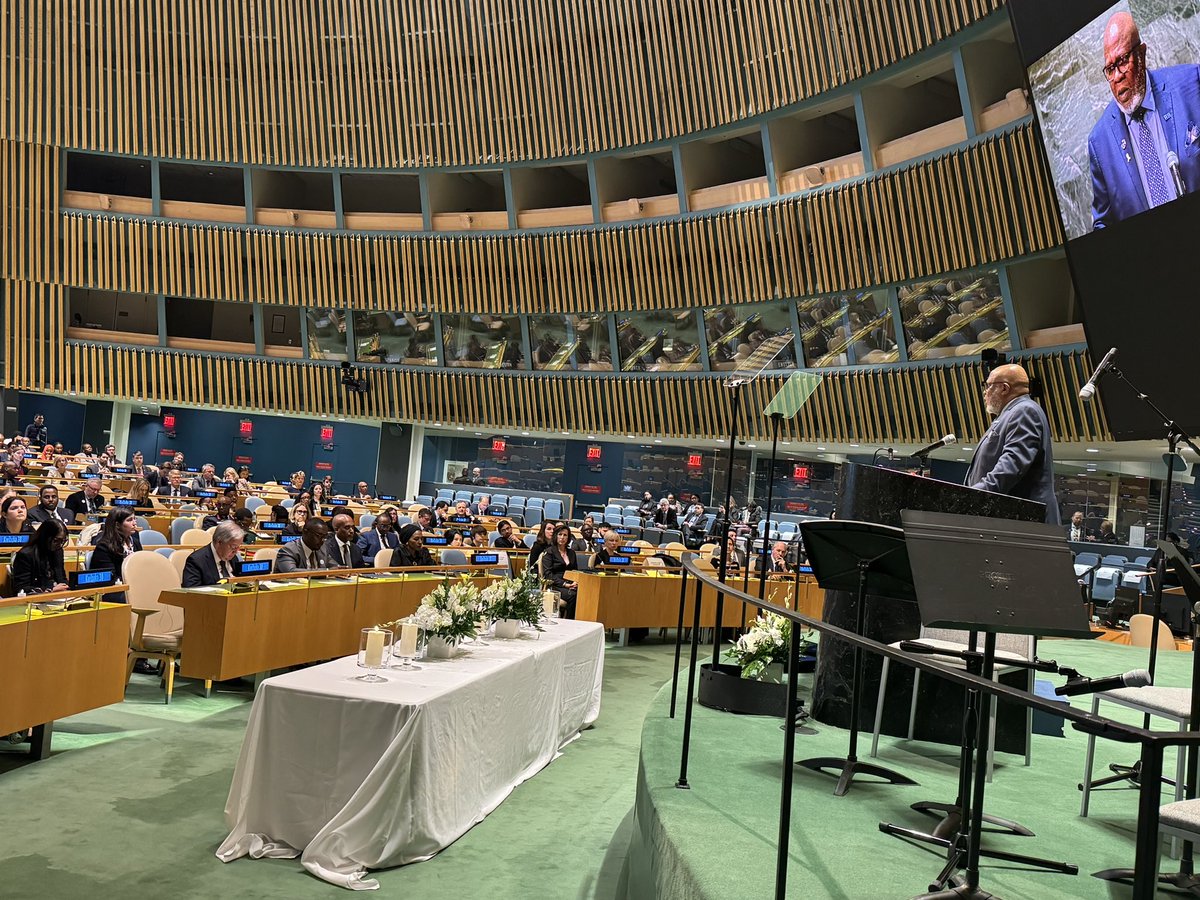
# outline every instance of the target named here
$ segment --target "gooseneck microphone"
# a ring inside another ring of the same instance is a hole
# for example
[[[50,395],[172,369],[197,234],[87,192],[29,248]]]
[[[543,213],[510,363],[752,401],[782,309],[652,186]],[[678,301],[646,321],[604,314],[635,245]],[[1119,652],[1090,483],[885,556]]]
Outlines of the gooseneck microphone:
[[[1057,696],[1069,696],[1106,691],[1124,687],[1140,687],[1152,684],[1152,679],[1148,670],[1140,669],[1116,675],[1094,678],[1077,678],[1069,680],[1063,685],[1054,689]]]
[[[1187,192],[1186,184],[1183,178],[1180,162],[1177,154],[1173,151],[1168,151],[1166,159],[1168,168],[1178,197],[1184,196]]]
[[[932,452],[956,442],[957,438],[955,434],[950,433],[945,435],[937,441],[915,452],[912,456],[917,457],[922,457],[927,456]]]
[[[1088,380],[1082,387],[1079,392],[1080,399],[1086,402],[1091,400],[1095,393],[1096,385],[1106,372],[1111,368],[1113,359],[1117,353],[1117,347],[1112,347],[1097,366]]]

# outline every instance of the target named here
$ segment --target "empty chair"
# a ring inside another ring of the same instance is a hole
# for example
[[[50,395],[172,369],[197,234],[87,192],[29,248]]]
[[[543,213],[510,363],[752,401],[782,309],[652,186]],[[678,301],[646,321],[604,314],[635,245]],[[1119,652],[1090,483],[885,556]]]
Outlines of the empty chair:
[[[605,521],[613,522],[621,520],[623,515],[622,507],[614,504],[605,505],[604,512],[604,517]]]
[[[1107,554],[1101,560],[1101,566],[1106,567],[1114,567],[1124,569],[1130,565],[1129,560],[1123,556],[1115,554]]]
[[[163,556],[169,560],[176,551],[176,549],[168,546],[161,547],[158,547],[153,551]]]
[[[446,548],[441,551],[440,556],[440,561],[443,565],[452,566],[464,566],[468,562],[466,554],[463,550],[456,548]]]
[[[543,520],[543,510],[539,507],[526,508],[524,515],[524,525],[531,526],[540,524]]]
[[[270,560],[273,564],[280,549],[277,545],[272,547],[264,547],[256,550],[253,555],[253,560],[257,561],[266,560]]]
[[[705,533],[711,533],[716,521],[716,513],[710,513],[705,516],[703,528]]]
[[[623,527],[630,528],[641,528],[642,520],[638,515],[624,515],[620,523]]]
[[[525,535],[522,539],[523,542],[527,548],[532,548],[532,547],[536,540],[536,536],[531,533]]]
[[[494,507],[496,504],[507,505],[509,498],[509,496],[505,494],[493,494],[491,497],[491,502]]]
[[[1131,570],[1122,573],[1120,577],[1120,584],[1125,587],[1136,588],[1140,593],[1148,593],[1149,578],[1148,574],[1137,570]]]
[[[662,543],[675,544],[683,545],[683,538],[682,534],[679,530],[671,529],[667,529],[662,532]]]
[[[507,511],[507,506],[503,503],[492,503],[488,509],[488,515],[495,516],[503,516]]]
[[[158,599],[162,591],[180,589],[181,575],[166,558],[152,551],[143,550],[131,554],[125,561],[122,568],[122,579],[128,587],[126,593],[131,614],[126,683],[130,680],[136,660],[142,659],[162,661],[165,671],[165,702],[170,703],[174,685],[174,664],[179,652],[184,624],[184,614],[181,608],[159,604]]]
[[[365,513],[359,516],[359,523],[358,527],[361,529],[370,528],[374,523],[377,515],[369,513]]]
[[[398,529],[404,525],[411,524],[412,522],[412,517],[405,515],[396,516],[394,527]]]
[[[1076,554],[1074,560],[1075,570],[1077,577],[1082,577],[1100,564],[1100,555],[1095,553],[1086,552]]]
[[[527,504],[527,498],[523,496],[513,495],[509,499],[509,505],[515,507],[525,508]]]
[[[660,545],[661,550],[673,556],[679,557],[688,552],[688,548],[682,543],[677,541],[673,541]]]
[[[639,507],[636,505],[625,505],[622,509],[622,516],[634,516],[640,518]]]
[[[434,497],[431,495],[420,494],[415,497],[416,503],[426,506],[432,506],[434,502]]]
[[[645,559],[645,565],[649,568],[666,568],[666,563],[662,558],[655,556],[650,556]]]
[[[1129,621],[1130,642],[1131,646],[1149,648],[1153,632],[1152,625],[1154,621],[1153,616],[1145,614],[1134,614]],[[1163,650],[1176,650],[1177,646],[1169,626],[1163,620],[1158,621],[1157,639],[1158,649]]]
[[[1101,566],[1093,574],[1091,591],[1093,600],[1099,602],[1109,602],[1114,599],[1116,588],[1124,574],[1122,568]]]
[[[150,529],[140,531],[139,538],[143,547],[166,545],[168,542],[165,536],[158,532]]]
[[[553,499],[545,500],[544,509],[544,513],[547,518],[556,519],[562,519],[564,510],[562,500]]]
[[[146,531],[150,529],[150,525],[147,519],[141,515],[135,515],[134,519],[140,531]]]
[[[185,517],[180,517],[173,520],[170,527],[171,537],[170,543],[175,544],[182,544],[182,533],[194,527],[194,521]]]
[[[1148,569],[1151,565],[1154,559],[1150,556],[1138,556],[1133,562],[1133,566],[1139,569]]]
[[[462,500],[470,503],[472,498],[472,493],[469,491],[461,490],[456,492],[453,497],[453,501],[456,502]]]
[[[386,568],[390,566],[391,558],[393,550],[389,548],[384,548],[375,554],[373,563],[374,568]]]
[[[790,522],[781,522],[779,525],[778,538],[786,541],[790,541],[794,539],[798,530],[796,523]]]
[[[264,500],[260,497],[255,496],[251,496],[246,498],[244,503],[244,507],[254,513],[257,509],[266,505]]]
[[[189,549],[180,548],[173,551],[170,557],[170,561],[172,565],[177,571],[182,579],[183,569],[187,559],[193,551]]]
[[[187,546],[203,546],[211,542],[211,532],[195,528],[189,528],[183,532],[178,543]]]
[[[644,528],[641,533],[642,539],[651,545],[656,547],[660,544],[664,542],[663,530],[656,528]]]
[[[278,505],[288,509],[291,509],[294,504],[294,498],[289,497],[283,499],[279,501]]]
[[[526,503],[526,508],[529,509],[533,508],[544,509],[545,502],[543,498],[535,497],[528,497]]]
[[[452,489],[444,488],[437,489],[437,499],[444,499],[450,502],[454,497],[454,492]],[[432,504],[424,504],[428,506]]]

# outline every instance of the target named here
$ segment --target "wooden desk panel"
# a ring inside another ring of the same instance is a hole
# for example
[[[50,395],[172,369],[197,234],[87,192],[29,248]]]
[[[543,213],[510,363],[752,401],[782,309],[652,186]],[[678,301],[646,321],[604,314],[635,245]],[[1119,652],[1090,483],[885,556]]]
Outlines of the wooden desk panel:
[[[575,579],[578,585],[576,619],[599,622],[609,629],[641,627],[652,628],[673,627],[677,625],[681,579],[679,575],[619,574],[601,574],[580,572]],[[753,607],[747,607],[727,596],[723,607],[722,624],[728,627],[740,627],[745,612],[747,622],[757,614]],[[706,587],[702,595],[701,624],[704,628],[715,624],[715,591]],[[689,584],[685,604],[685,625],[692,624],[694,611],[694,584]]]
[[[337,582],[303,582],[297,586],[241,593],[211,592],[187,589],[161,593],[160,603],[182,607],[185,618],[180,667],[182,676],[200,679],[223,680],[357,653],[362,628],[412,615],[422,598],[440,582],[441,575],[410,575],[405,577]],[[491,579],[479,578],[481,588]]]
[[[60,613],[25,619],[23,606],[0,609],[0,734],[6,734],[123,700],[125,687],[125,666],[129,635],[130,614],[127,605],[106,603],[100,609]]]

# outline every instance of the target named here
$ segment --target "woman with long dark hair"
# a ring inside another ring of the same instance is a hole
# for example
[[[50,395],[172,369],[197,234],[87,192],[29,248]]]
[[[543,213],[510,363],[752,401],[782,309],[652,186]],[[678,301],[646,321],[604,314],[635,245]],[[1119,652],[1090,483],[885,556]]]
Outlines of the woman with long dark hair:
[[[107,515],[95,544],[88,571],[114,571],[120,581],[123,563],[127,557],[142,549],[138,532],[138,527],[134,512],[127,507],[113,508]],[[112,602],[125,602],[125,594],[112,594],[105,598]]]
[[[545,550],[551,546],[555,522],[552,520],[545,520],[539,528],[536,539],[530,549],[530,554],[527,564],[530,566],[536,566],[540,556]]]
[[[565,572],[578,570],[576,551],[571,547],[572,536],[570,527],[563,522],[554,526],[550,546],[542,553],[541,572],[545,580],[560,596],[559,606],[562,617],[571,619],[575,618],[575,610],[577,587],[575,583],[565,579]]]
[[[27,594],[42,593],[67,589],[67,579],[64,566],[63,549],[68,539],[67,527],[59,520],[52,518],[42,523],[35,532],[29,543],[20,549],[14,558],[10,569],[11,593],[14,597],[23,592]]]
[[[27,518],[28,512],[25,500],[20,496],[13,494],[5,498],[0,504],[0,533],[9,534],[32,533],[34,528]]]

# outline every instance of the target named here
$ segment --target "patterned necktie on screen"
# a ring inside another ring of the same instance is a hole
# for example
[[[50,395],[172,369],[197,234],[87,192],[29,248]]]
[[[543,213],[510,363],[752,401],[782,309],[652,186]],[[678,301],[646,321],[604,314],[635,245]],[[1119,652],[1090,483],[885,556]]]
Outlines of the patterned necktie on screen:
[[[1170,199],[1165,177],[1146,117],[1147,110],[1143,107],[1134,114],[1140,159],[1150,195],[1149,199],[1151,208],[1166,204]]]

